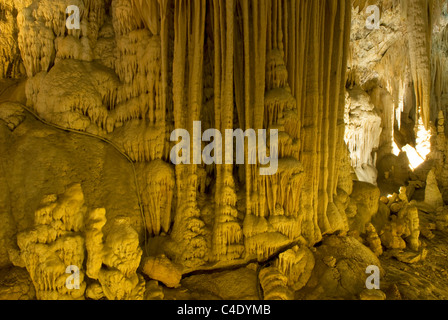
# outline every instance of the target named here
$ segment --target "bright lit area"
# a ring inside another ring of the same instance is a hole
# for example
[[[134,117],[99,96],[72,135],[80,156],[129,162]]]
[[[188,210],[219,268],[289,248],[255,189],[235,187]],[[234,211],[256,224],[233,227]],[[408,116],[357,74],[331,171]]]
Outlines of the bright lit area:
[[[412,170],[414,170],[420,166],[426,160],[428,155],[431,151],[431,144],[430,140],[431,138],[431,134],[430,130],[426,130],[420,118],[419,118],[417,130],[416,143],[416,148],[408,144],[402,148],[402,151],[405,152],[409,160],[409,165]],[[395,142],[393,144],[393,153],[398,157],[400,150]]]

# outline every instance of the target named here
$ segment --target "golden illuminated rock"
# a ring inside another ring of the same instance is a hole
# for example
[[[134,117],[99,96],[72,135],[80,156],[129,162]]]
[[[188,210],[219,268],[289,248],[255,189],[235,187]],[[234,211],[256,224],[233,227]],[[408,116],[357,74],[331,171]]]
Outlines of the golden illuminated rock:
[[[396,216],[393,216],[391,222],[387,224],[381,232],[380,236],[381,242],[386,248],[395,249],[406,249],[406,244],[402,237],[403,231],[403,226],[397,222]]]
[[[105,267],[98,270],[98,280],[102,288],[104,296],[111,300],[142,300],[145,289],[145,281],[142,275],[136,272],[139,266],[142,253],[140,246],[137,232],[129,225],[128,219],[124,218],[118,218],[104,241],[102,252],[102,261]]]
[[[444,205],[443,199],[439,189],[438,186],[434,172],[434,170],[431,170],[428,174],[425,191],[425,202],[433,207],[435,210]]]
[[[381,244],[381,241],[378,235],[374,226],[373,226],[370,222],[366,228],[367,235],[366,240],[369,245],[369,246],[374,253],[378,256],[382,255],[383,251]]]
[[[259,275],[260,279],[261,286],[263,290],[265,300],[292,300],[293,296],[291,289],[287,285],[288,280],[286,276],[280,272],[277,268],[273,267],[268,267],[261,270]]]
[[[383,300],[387,297],[380,290],[364,290],[368,266],[376,266],[395,296],[406,298],[435,297],[448,299],[448,281],[435,276],[434,268],[447,269],[443,238],[448,230],[448,215],[443,201],[448,199],[448,149],[445,135],[448,99],[448,6],[444,0],[379,1],[353,0],[0,0],[0,299],[106,299],[110,300],[215,299],[344,299]],[[434,296],[422,288],[434,283]],[[414,292],[402,284],[413,282]]]
[[[20,258],[28,271],[35,288],[37,299],[76,299],[83,298],[86,285],[84,278],[83,264],[85,257],[85,240],[79,233],[83,228],[84,220],[87,209],[84,203],[84,197],[80,183],[68,187],[65,193],[61,195],[50,195],[43,197],[40,208],[35,212],[34,227],[17,234],[17,243],[20,250]],[[68,275],[66,271],[68,266],[73,266],[79,270],[79,279],[78,288],[74,289],[67,288],[66,281]]]
[[[368,301],[375,300],[386,300],[386,295],[383,291],[375,289],[370,289],[372,290],[366,289],[361,292],[360,297],[361,300],[370,300]]]
[[[159,257],[149,257],[143,261],[143,272],[146,274],[152,279],[158,280],[168,287],[175,287],[179,286],[180,281],[182,277],[182,270],[177,266],[170,261],[166,256],[163,255]]]

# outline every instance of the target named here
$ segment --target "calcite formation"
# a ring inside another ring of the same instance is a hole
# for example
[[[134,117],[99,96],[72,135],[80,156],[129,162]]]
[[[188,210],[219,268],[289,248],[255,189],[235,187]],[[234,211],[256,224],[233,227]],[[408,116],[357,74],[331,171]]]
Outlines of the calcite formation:
[[[435,209],[438,209],[439,207],[443,207],[444,203],[442,196],[438,187],[437,181],[434,172],[434,170],[431,170],[428,174],[426,182],[425,195],[425,202],[430,205]]]
[[[426,285],[414,283],[420,292],[407,290],[397,275],[416,278],[412,268],[419,266],[438,287],[448,283],[427,268],[440,266],[444,250],[441,240],[448,230],[448,154],[445,119],[447,115],[448,11],[446,1],[438,0],[337,0],[0,0],[0,298],[5,299],[243,299],[351,299],[375,300],[422,297]],[[373,265],[390,290],[366,288],[367,271]],[[409,274],[402,275],[397,261],[408,264]],[[275,162],[275,173],[265,174]],[[437,297],[445,297],[444,289],[439,289]]]
[[[374,153],[374,149],[378,149],[380,142],[382,119],[372,103],[369,95],[360,88],[356,87],[348,91],[348,95],[346,105],[345,118],[346,123],[345,140],[351,156],[351,164],[355,171],[359,180],[367,182],[371,184],[376,184],[377,177],[376,170],[376,157],[373,157]]]
[[[376,256],[379,256],[383,254],[383,250],[381,241],[374,226],[370,223],[366,226],[366,234],[367,232],[366,240],[369,245],[369,246]]]
[[[36,298],[41,299],[66,299],[71,298],[76,299],[84,297],[86,285],[84,280],[85,272],[82,267],[85,257],[85,239],[80,233],[84,225],[84,219],[87,209],[85,205],[82,190],[78,183],[69,187],[63,195],[49,195],[42,199],[40,208],[35,212],[34,227],[30,229],[23,231],[17,235],[17,244],[20,251],[17,258],[13,262],[16,266],[26,267],[36,290]],[[69,290],[66,284],[67,266],[71,270],[78,272],[77,281],[78,290]]]
[[[142,275],[136,272],[140,264],[141,255],[143,251],[140,246],[137,232],[129,225],[128,219],[124,218],[118,218],[104,241],[102,251],[102,262],[105,266],[96,271],[98,275],[97,278],[105,297],[110,300],[142,300],[145,289],[145,282]],[[97,288],[96,298],[102,297]]]

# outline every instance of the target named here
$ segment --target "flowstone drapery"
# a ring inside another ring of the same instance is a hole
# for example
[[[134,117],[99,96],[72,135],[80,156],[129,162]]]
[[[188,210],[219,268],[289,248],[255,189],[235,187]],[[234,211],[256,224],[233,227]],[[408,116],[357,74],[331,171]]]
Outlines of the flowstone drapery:
[[[447,9],[440,0],[381,0],[376,4],[363,0],[0,0],[0,270],[12,268],[11,275],[28,288],[19,296],[32,297],[32,285],[37,299],[117,299],[200,298],[198,291],[211,298],[234,297],[274,299],[360,297],[366,267],[392,257],[409,264],[425,260],[426,252],[422,237],[430,240],[447,225],[444,204],[448,194],[445,128],[446,104]],[[427,161],[419,168],[409,168],[404,150],[416,150],[422,140],[428,150]],[[0,283],[0,292],[16,292],[16,287]],[[275,173],[261,174],[275,159]],[[231,155],[221,152],[227,144],[238,150]],[[70,276],[80,284],[74,288],[64,282]],[[380,22],[366,25],[372,15]],[[203,162],[203,152],[215,161]],[[176,154],[177,143],[187,146]],[[384,296],[363,293],[362,298]],[[421,213],[438,214],[435,220]],[[230,142],[226,130],[234,132]],[[256,135],[264,130],[266,137]]]

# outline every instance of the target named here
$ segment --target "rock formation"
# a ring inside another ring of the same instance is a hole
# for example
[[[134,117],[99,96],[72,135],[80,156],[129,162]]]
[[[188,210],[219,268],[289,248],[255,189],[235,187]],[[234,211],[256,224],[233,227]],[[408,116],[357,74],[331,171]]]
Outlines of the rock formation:
[[[376,4],[365,0],[71,0],[0,0],[0,298],[23,299],[254,299],[388,299],[392,297],[420,297],[420,293],[407,291],[395,277],[398,260],[412,268],[418,263],[430,265],[442,250],[427,254],[448,229],[448,218],[444,201],[448,201],[448,151],[446,138],[448,42],[448,8],[445,0],[379,0]],[[366,267],[377,266],[390,291],[365,289]]]
[[[82,267],[85,259],[85,239],[80,233],[84,226],[84,220],[87,210],[84,204],[84,198],[80,184],[69,186],[63,195],[49,195],[42,199],[41,206],[35,213],[34,226],[22,232],[17,235],[17,244],[20,250],[13,262],[16,266],[26,267],[36,290],[36,298],[41,299],[66,299],[71,298],[76,299],[84,297],[86,285],[84,280],[85,272]],[[75,278],[77,290],[70,290],[66,283],[68,267],[69,272],[74,271],[79,274]]]

